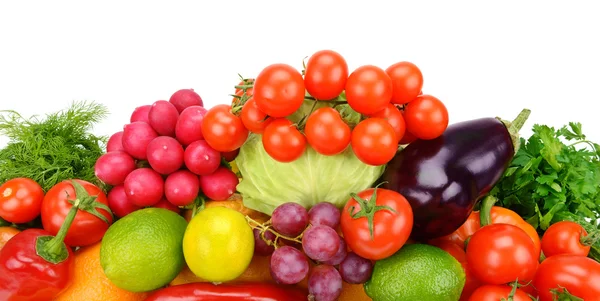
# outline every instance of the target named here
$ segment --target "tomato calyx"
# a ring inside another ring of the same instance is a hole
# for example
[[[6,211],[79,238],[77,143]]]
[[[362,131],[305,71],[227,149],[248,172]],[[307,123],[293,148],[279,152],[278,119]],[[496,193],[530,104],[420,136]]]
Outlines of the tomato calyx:
[[[571,301],[584,301],[584,299],[580,298],[569,293],[567,289],[559,285],[558,288],[555,288],[550,290],[552,295],[554,296],[553,300],[562,301],[560,300]]]
[[[585,235],[583,229],[582,230],[580,236],[580,243],[585,246],[591,246],[595,244],[596,242],[600,240],[600,231],[597,230],[593,232],[588,233],[588,235]]]
[[[370,236],[373,241],[374,237],[374,216],[376,212],[383,210],[387,210],[396,213],[398,212],[391,207],[386,205],[382,206],[376,204],[377,194],[377,190],[379,186],[385,183],[385,182],[379,184],[375,187],[371,196],[369,200],[365,200],[360,197],[355,193],[350,194],[353,199],[360,205],[360,209],[358,212],[354,212],[356,208],[355,206],[349,207],[349,214],[351,218],[356,219],[363,218],[367,218],[369,228]]]
[[[86,190],[81,184],[76,181],[71,181],[75,191],[76,196],[76,200],[68,200],[68,202],[74,206],[78,203],[78,208],[83,211],[87,212],[93,215],[102,220],[108,224],[110,224],[109,219],[97,210],[99,208],[104,210],[110,214],[112,219],[114,217],[112,212],[108,206],[99,202],[96,202],[97,196],[90,196]],[[77,212],[77,210],[74,211]]]

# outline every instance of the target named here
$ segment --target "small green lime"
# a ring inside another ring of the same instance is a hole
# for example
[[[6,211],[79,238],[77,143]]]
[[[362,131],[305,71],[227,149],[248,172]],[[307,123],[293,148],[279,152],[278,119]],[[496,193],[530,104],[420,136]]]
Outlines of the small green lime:
[[[100,262],[106,276],[117,286],[125,290],[133,292],[142,292],[154,290],[167,284],[175,278],[182,269],[184,262],[182,243],[187,223],[183,217],[169,210],[158,208],[147,208],[135,211],[118,220],[107,231],[103,238],[100,253]]]
[[[465,282],[465,274],[461,264],[450,254],[436,247],[423,244],[410,244],[405,246],[392,256],[376,262],[371,279],[364,284],[366,294],[376,301],[394,301],[398,300],[409,301],[459,301]]]

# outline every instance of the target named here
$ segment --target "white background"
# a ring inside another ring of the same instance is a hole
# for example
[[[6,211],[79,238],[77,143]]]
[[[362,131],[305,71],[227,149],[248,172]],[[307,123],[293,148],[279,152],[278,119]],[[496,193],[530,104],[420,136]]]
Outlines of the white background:
[[[425,76],[424,92],[439,97],[449,109],[451,123],[486,116],[499,116],[511,120],[524,106],[534,111],[522,134],[529,137],[533,123],[543,123],[558,127],[570,121],[582,121],[584,131],[594,141],[600,142],[600,119],[596,108],[600,98],[600,11],[592,1],[406,1],[254,1],[95,1],[0,1],[0,109],[16,110],[25,115],[43,114],[65,108],[74,100],[95,100],[108,106],[112,114],[93,130],[106,135],[121,130],[135,107],[170,97],[172,93],[181,88],[194,88],[202,97],[206,106],[229,102],[239,74],[249,77],[256,76],[264,66],[274,63],[287,63],[301,69],[302,59],[321,49],[333,49],[345,56],[351,71],[362,64],[373,64],[385,68],[395,62],[407,60],[417,64]],[[7,141],[0,137],[0,146]]]

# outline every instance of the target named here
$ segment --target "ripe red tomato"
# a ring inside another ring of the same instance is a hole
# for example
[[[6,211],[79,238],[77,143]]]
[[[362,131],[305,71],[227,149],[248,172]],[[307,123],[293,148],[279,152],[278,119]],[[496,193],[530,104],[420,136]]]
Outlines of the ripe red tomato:
[[[308,117],[304,131],[308,142],[318,153],[325,155],[333,155],[338,154],[345,150],[350,143],[351,131],[350,127],[344,122],[339,112],[332,108],[328,107],[324,107],[316,110]]]
[[[42,224],[44,229],[53,235],[57,234],[65,219],[69,211],[73,206],[69,201],[75,200],[79,197],[75,190],[71,181],[67,180],[59,183],[51,188],[46,194],[42,203],[41,214]],[[90,213],[82,210],[85,208],[81,208],[77,212],[74,220],[68,231],[64,243],[71,247],[80,246],[88,246],[100,241],[109,227],[113,220],[112,214],[104,209],[96,209],[99,213],[106,217],[108,223]],[[108,201],[106,196],[100,188],[88,182],[81,180],[76,180],[85,190],[89,196],[96,197],[95,201],[108,206]]]
[[[358,68],[348,76],[345,88],[347,101],[351,108],[357,112],[366,115],[373,114],[384,109],[391,99],[393,91],[392,81],[385,71],[376,66],[370,65],[366,65]]]
[[[409,238],[413,224],[413,214],[412,209],[405,197],[394,191],[378,188],[369,188],[358,193],[356,197],[350,198],[343,209],[340,222],[345,241],[352,250],[361,257],[373,260],[379,260],[391,256],[403,246]],[[375,206],[388,206],[378,208]]]
[[[248,131],[240,118],[232,113],[230,105],[220,104],[208,110],[202,122],[202,133],[205,140],[211,147],[220,152],[229,152],[238,149],[246,140],[248,136]]]
[[[423,84],[423,76],[419,68],[411,62],[403,61],[404,62],[399,62],[388,67],[385,71],[392,80],[393,88],[393,94],[391,100],[392,103],[399,104],[405,104],[415,99],[421,91]]]
[[[337,52],[330,50],[322,50],[313,54],[309,59],[306,65],[304,79],[305,86],[308,93],[316,99],[321,100],[330,100],[336,98],[344,90],[348,75],[348,67],[344,58]]]
[[[242,97],[246,97],[246,99],[249,99],[253,94],[253,88],[247,88],[245,92],[242,90],[236,91],[235,95],[238,97],[233,97],[232,101],[232,105],[235,106],[237,106],[242,101]]]
[[[468,300],[471,301],[492,301],[509,300],[509,296],[513,287],[506,285],[483,285],[476,289]],[[514,294],[510,300],[517,301],[531,301],[532,299],[525,292],[518,288],[517,288]]]
[[[549,257],[560,254],[569,254],[585,256],[589,254],[591,247],[588,245],[583,244],[582,240],[588,235],[587,231],[580,225],[574,222],[568,221],[561,221],[551,225],[542,236],[541,245],[544,256]]]
[[[385,119],[379,118],[369,118],[360,122],[353,130],[351,136],[351,145],[355,154],[360,160],[366,164],[377,166],[388,163],[396,154],[398,146],[398,140],[392,126]]]
[[[16,178],[8,181],[0,186],[0,217],[5,220],[12,223],[26,223],[32,221],[40,214],[42,202],[44,196],[44,192],[41,186],[33,180],[28,178]]]
[[[241,111],[240,117],[242,122],[247,129],[252,132],[259,134],[263,133],[266,127],[272,120],[272,118],[268,117],[265,113],[260,110],[256,104],[255,100],[252,98],[246,102]]]
[[[467,255],[467,263],[471,268],[476,277],[484,283],[498,285],[513,282],[518,279],[521,282],[526,282],[532,280],[536,272],[538,265],[538,259],[533,241],[525,231],[516,226],[508,224],[491,224],[481,228],[474,233],[467,245],[466,253]]]
[[[600,263],[590,258],[578,255],[566,254],[561,254],[547,258],[540,264],[532,285],[537,288],[539,295],[541,301],[552,301],[552,290],[556,289],[562,292],[564,288],[572,295],[581,298],[586,301],[600,300],[600,268]]]
[[[454,257],[457,261],[461,263],[461,264],[466,263],[466,255],[465,250],[458,245],[452,242],[448,241],[437,241],[433,243],[431,243],[431,244],[445,251]]]
[[[265,151],[275,160],[281,162],[291,162],[299,158],[304,152],[306,148],[306,138],[303,134],[299,132],[295,125],[287,119],[283,118],[274,119],[266,128],[262,136],[262,141]]]
[[[433,96],[429,95],[420,95],[406,106],[404,116],[407,130],[419,139],[428,140],[436,138],[442,135],[448,126],[449,118],[447,109],[441,101]]]
[[[369,117],[376,117],[386,119],[390,124],[393,128],[399,143],[405,135],[406,127],[403,115],[400,111],[395,105],[390,103],[382,110],[370,115]]]
[[[285,117],[292,114],[302,105],[305,95],[305,89],[304,80],[301,74],[296,69],[289,65],[285,64],[272,64],[263,69],[256,78],[253,88],[253,97],[261,111],[272,117]]]

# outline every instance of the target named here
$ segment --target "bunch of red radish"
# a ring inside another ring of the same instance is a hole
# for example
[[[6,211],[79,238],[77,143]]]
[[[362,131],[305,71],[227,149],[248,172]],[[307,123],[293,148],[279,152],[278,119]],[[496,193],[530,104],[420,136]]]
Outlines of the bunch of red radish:
[[[160,207],[180,212],[180,207],[193,205],[202,195],[213,200],[225,200],[233,194],[239,181],[238,176],[228,168],[224,162],[232,161],[237,152],[221,153],[210,146],[204,139],[201,127],[203,119],[207,112],[199,95],[192,89],[181,89],[174,93],[169,100],[158,100],[151,105],[137,106],[130,118],[130,123],[125,125],[123,130],[112,135],[107,144],[107,152],[98,159],[95,166],[95,174],[104,183],[113,186],[108,195],[109,206],[116,216],[122,217],[136,210],[147,207]]]

